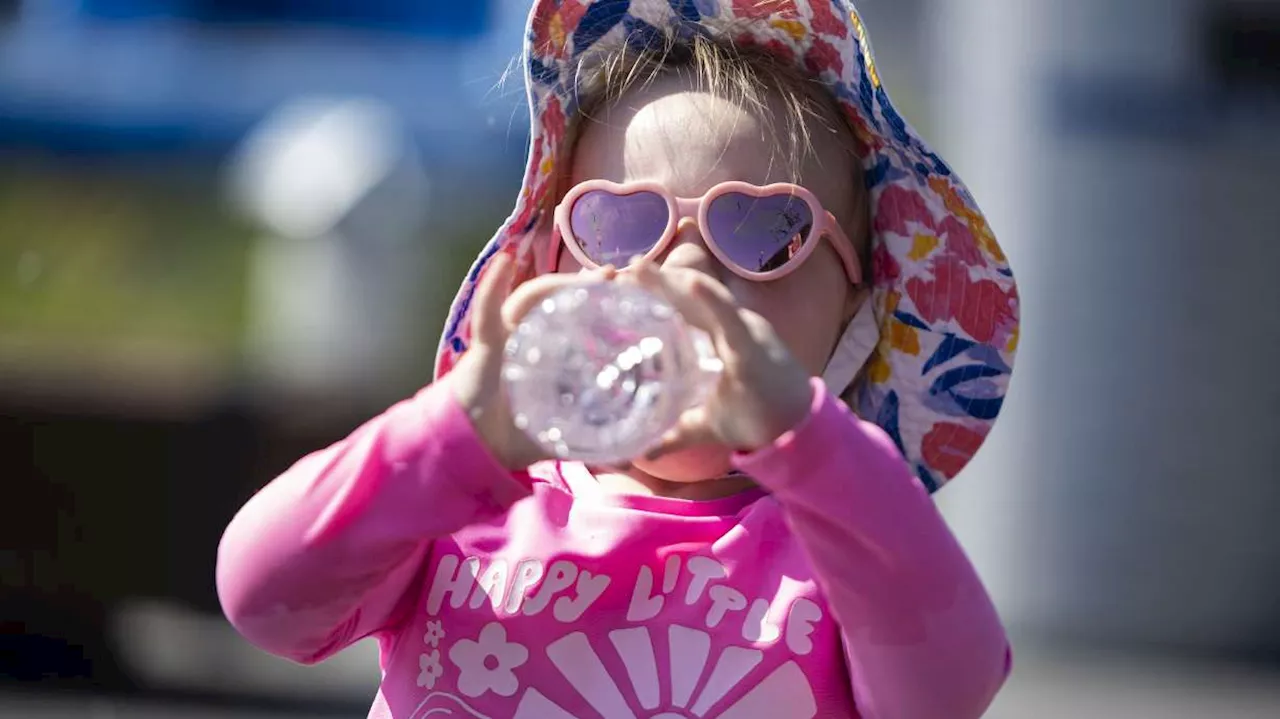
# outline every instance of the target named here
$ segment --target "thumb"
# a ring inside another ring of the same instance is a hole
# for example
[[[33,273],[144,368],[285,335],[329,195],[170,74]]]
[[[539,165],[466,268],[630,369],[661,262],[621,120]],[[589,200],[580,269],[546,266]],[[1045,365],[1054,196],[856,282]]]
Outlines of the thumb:
[[[502,317],[502,308],[512,289],[515,267],[515,261],[508,253],[499,251],[489,262],[488,266],[483,270],[473,299],[472,312],[472,326],[473,344],[479,343],[492,347],[502,347],[506,341],[507,330]]]

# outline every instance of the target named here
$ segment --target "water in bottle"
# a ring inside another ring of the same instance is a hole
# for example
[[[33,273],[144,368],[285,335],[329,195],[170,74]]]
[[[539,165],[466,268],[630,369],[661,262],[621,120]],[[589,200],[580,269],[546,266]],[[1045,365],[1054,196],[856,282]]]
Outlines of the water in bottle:
[[[556,457],[598,464],[618,464],[633,460],[655,445],[685,411],[700,404],[718,379],[722,367],[706,334],[687,325],[669,303],[637,285],[617,282],[592,282],[567,287],[547,297],[521,320],[507,343],[502,374],[516,425]]]

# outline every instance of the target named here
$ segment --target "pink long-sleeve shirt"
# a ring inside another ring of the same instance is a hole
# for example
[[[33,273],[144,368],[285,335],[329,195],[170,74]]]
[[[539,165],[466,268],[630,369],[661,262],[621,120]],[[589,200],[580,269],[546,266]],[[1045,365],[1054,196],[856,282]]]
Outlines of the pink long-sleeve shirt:
[[[882,430],[855,417],[815,379],[811,416],[764,451],[734,458],[762,489],[711,502],[606,493],[581,464],[546,462],[514,475],[494,460],[449,390],[447,377],[371,421],[340,442],[303,459],[250,500],[227,529],[218,553],[217,588],[227,617],[250,641],[270,652],[302,662],[318,662],[365,636],[379,638],[383,677],[369,717],[379,719],[424,719],[437,716],[501,719],[762,719],[769,718],[962,719],[981,716],[1009,672],[1009,645],[987,593],[932,502]]]

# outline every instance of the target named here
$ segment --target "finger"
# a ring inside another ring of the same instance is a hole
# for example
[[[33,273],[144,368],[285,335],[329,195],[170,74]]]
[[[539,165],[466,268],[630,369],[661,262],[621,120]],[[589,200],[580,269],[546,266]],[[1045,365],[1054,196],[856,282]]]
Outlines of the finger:
[[[506,332],[502,318],[502,307],[510,294],[514,276],[515,263],[512,257],[504,252],[500,252],[490,260],[487,267],[483,270],[473,298],[472,333],[474,340],[494,346],[500,346],[505,340]]]
[[[750,331],[741,314],[741,308],[727,287],[714,278],[704,273],[686,268],[659,269],[654,263],[646,261],[636,265],[633,275],[637,283],[658,293],[669,301],[691,325],[709,333],[715,338],[722,338],[732,344],[738,344],[750,335]]]
[[[515,289],[502,307],[501,313],[502,321],[507,330],[512,328],[541,301],[562,288],[597,281],[605,281],[612,278],[617,272],[610,266],[583,272],[568,274],[548,274],[533,278]]]
[[[727,287],[714,278],[702,273],[690,272],[687,278],[687,291],[712,317],[722,336],[731,342],[737,343],[750,336],[751,332],[744,316],[745,311]],[[682,278],[673,278],[678,285]]]
[[[697,407],[685,412],[681,417],[676,426],[663,435],[662,439],[653,447],[646,451],[644,458],[650,461],[688,449],[713,443],[717,438],[707,420],[707,412],[705,407]]]

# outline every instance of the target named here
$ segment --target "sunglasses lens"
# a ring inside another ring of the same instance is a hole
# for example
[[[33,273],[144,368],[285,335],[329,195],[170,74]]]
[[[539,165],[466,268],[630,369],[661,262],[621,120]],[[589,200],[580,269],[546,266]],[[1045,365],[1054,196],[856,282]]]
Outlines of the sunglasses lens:
[[[727,193],[714,199],[707,209],[708,231],[723,253],[742,269],[751,272],[763,273],[781,268],[800,252],[806,242],[812,241],[813,215],[811,208],[804,200],[789,194],[781,194],[757,197],[739,193]]]
[[[570,228],[581,250],[597,265],[626,266],[634,256],[646,254],[663,235],[669,220],[669,208],[665,198],[653,192],[640,192],[622,195],[603,190],[593,190],[583,194],[575,201],[570,214]]]

